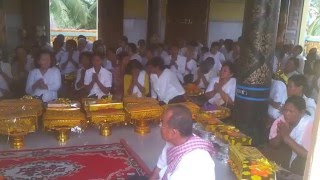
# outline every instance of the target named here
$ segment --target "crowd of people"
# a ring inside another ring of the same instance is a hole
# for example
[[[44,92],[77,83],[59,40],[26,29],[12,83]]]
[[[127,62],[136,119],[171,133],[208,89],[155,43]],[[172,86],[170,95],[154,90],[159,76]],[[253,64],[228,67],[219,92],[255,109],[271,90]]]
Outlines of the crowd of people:
[[[13,58],[9,59],[4,56],[4,52],[0,49],[0,99],[18,98],[26,94],[39,98],[47,103],[60,97],[72,99],[78,99],[86,97],[97,98],[103,98],[111,96],[118,101],[127,96],[144,97],[151,97],[157,99],[162,104],[178,103],[186,101],[186,93],[183,85],[194,84],[205,92],[203,97],[206,99],[206,103],[233,108],[235,98],[237,70],[234,64],[240,59],[240,43],[229,39],[213,42],[209,48],[196,41],[174,43],[167,45],[159,43],[155,44],[146,43],[145,40],[139,40],[138,44],[128,42],[128,38],[124,36],[119,40],[118,47],[107,47],[102,40],[91,42],[81,35],[75,40],[71,39],[65,40],[64,35],[58,35],[54,40],[52,46],[46,42],[46,37],[42,37],[39,43],[35,43],[29,48],[20,45],[15,49]],[[266,128],[270,128],[270,144],[275,147],[282,145],[288,146],[292,153],[289,165],[290,168],[297,158],[304,159],[310,147],[311,131],[316,105],[315,101],[320,87],[320,59],[315,48],[311,49],[307,56],[303,56],[303,47],[299,45],[295,46],[288,44],[276,48],[272,64],[274,74],[271,84],[268,113],[268,124]]]

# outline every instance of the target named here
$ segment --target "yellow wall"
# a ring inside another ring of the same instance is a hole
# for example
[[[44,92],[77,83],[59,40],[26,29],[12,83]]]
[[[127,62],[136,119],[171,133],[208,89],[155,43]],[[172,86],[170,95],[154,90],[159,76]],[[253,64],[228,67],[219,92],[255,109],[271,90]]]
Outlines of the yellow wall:
[[[244,10],[245,4],[245,0],[224,0],[226,1],[220,0],[211,0],[210,6],[209,19],[211,21],[243,21]]]
[[[129,18],[146,19],[147,17],[147,0],[124,0],[124,18]]]
[[[242,21],[243,19],[244,10],[245,4],[245,0],[211,0],[210,6],[209,19],[211,21]],[[124,0],[124,17],[127,18],[133,18],[146,19],[147,17],[147,0]],[[164,18],[166,14],[166,8],[167,0],[162,0],[163,4],[163,9],[162,14]]]

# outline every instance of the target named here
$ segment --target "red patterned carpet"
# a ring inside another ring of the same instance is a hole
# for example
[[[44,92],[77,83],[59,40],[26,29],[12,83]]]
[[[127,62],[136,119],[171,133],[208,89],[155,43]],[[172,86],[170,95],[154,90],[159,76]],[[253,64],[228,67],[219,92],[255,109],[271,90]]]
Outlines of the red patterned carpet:
[[[7,179],[97,179],[120,180],[128,179],[128,176],[135,175],[146,175],[151,172],[148,168],[136,154],[127,144],[123,139],[120,143],[101,145],[95,145],[57,148],[29,150],[0,152],[0,175],[4,176]]]

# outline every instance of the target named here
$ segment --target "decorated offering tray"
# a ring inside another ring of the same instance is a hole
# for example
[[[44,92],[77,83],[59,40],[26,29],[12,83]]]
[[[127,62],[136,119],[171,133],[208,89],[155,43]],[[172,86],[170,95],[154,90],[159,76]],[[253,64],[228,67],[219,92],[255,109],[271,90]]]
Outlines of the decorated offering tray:
[[[200,112],[200,113],[196,115],[195,121],[196,121],[203,124],[204,125],[218,125],[223,123],[220,120],[210,113],[202,112]]]
[[[229,108],[221,106],[213,105],[215,104],[206,103],[201,109],[202,112],[210,113],[215,116],[215,117],[219,119],[223,119],[229,117],[230,117],[231,113],[231,110]]]
[[[235,145],[239,144],[240,145],[251,145],[252,141],[252,138],[240,132],[241,131],[233,126],[231,126],[222,124],[220,125],[208,125],[206,128],[206,130],[211,132],[216,136],[221,139],[230,144]]]
[[[0,111],[5,111],[9,110],[14,111],[18,110],[25,111],[29,111],[36,112],[37,116],[40,116],[42,113],[43,108],[42,105],[42,101],[38,99],[34,99],[28,98],[30,99],[22,98],[21,99],[17,99],[1,100],[0,103]]]
[[[153,120],[160,120],[161,115],[163,111],[163,109],[160,105],[156,104],[140,103],[142,104],[126,104],[125,109],[125,111],[127,114],[128,119],[130,119],[131,123],[135,125],[135,132],[139,133],[140,134],[145,134],[150,132],[150,127],[149,129],[148,123]]]
[[[185,91],[188,96],[200,96],[200,95],[204,94],[204,90],[200,89],[196,84],[189,84],[185,86],[184,87]]]
[[[179,105],[177,104],[183,105],[189,109],[191,111],[193,119],[196,119],[196,116],[199,114],[200,108],[199,106],[191,102],[186,102],[182,103],[172,104],[164,105],[163,107],[165,111],[169,106],[175,105]]]
[[[253,147],[247,146],[240,146],[230,145],[229,150],[229,160],[228,162],[232,170],[238,179],[245,180],[270,180],[275,179],[275,173],[277,170],[277,165],[269,161],[264,157],[260,151]]]
[[[72,128],[76,126],[84,126],[86,123],[85,115],[79,110],[67,111],[63,112],[54,110],[48,110],[44,113],[43,118],[43,122],[45,129],[49,129],[47,130],[53,129],[53,130],[57,127],[67,127]]]
[[[103,122],[104,123],[108,122],[112,124],[125,123],[126,121],[126,115],[124,111],[125,110],[119,109],[108,109],[106,110],[102,110],[89,112],[88,111],[87,116],[93,124],[98,125]]]
[[[60,108],[64,109],[62,108],[76,108],[80,109],[81,106],[79,102],[77,101],[72,101],[68,99],[59,98],[59,99],[49,102],[48,101],[47,108],[51,109],[52,107],[52,109],[56,108],[60,109]]]
[[[143,103],[154,104],[159,104],[159,103],[156,99],[148,97],[139,97],[141,98],[133,97],[125,97],[123,98],[123,102],[126,106],[126,104],[139,104]]]

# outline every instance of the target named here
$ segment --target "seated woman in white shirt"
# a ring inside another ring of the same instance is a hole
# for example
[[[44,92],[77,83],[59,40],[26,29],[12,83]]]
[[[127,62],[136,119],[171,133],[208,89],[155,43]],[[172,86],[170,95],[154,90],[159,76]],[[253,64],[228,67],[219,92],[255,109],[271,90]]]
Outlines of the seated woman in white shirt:
[[[215,78],[213,68],[215,62],[213,58],[212,57],[208,57],[205,61],[201,62],[199,67],[197,71],[194,76],[194,83],[201,89],[206,89],[208,86],[210,81],[214,76]]]
[[[26,87],[26,93],[32,96],[35,96],[42,97],[43,102],[48,102],[54,100],[58,98],[57,93],[61,85],[61,75],[59,70],[53,66],[53,57],[51,52],[47,50],[44,50],[40,52],[39,57],[37,63],[38,61],[39,68],[36,68],[31,71],[28,76]]]
[[[271,159],[279,163],[283,168],[288,168],[295,173],[302,175],[304,171],[305,162],[307,157],[308,151],[310,150],[312,135],[313,118],[305,113],[306,111],[306,104],[303,98],[298,96],[290,96],[287,100],[283,108],[282,113],[283,115],[278,118],[273,124],[270,131],[269,138],[269,142],[272,148],[271,150],[276,152],[272,153],[276,156]]]
[[[93,98],[97,98],[99,99],[107,97],[109,95],[112,84],[112,73],[102,67],[102,57],[97,54],[94,54],[91,59],[91,60],[93,67],[87,70],[86,71],[84,80],[84,84],[88,93],[88,97]]]
[[[222,106],[220,105],[233,106],[235,98],[236,80],[233,76],[235,72],[235,70],[234,65],[230,62],[225,62],[222,66],[221,71],[220,69],[219,77],[214,78],[211,80],[209,85],[206,91],[205,95],[208,100],[209,103],[212,104]]]
[[[275,74],[274,74],[272,78],[271,84],[269,97],[268,114],[271,121],[272,122],[276,119],[281,115],[281,108],[284,104],[287,99],[287,89],[285,81],[280,77]]]
[[[314,100],[313,99],[306,96],[305,93],[308,88],[308,83],[306,78],[304,75],[298,74],[300,75],[294,75],[288,79],[287,92],[288,97],[295,96],[299,96],[303,98],[305,100],[306,104],[306,108],[307,114],[308,114],[312,117],[314,117],[315,116],[316,104]]]
[[[86,70],[90,69],[92,67],[91,62],[92,53],[90,52],[84,52],[80,54],[80,58],[81,68],[78,69],[76,78],[75,83],[75,88],[77,96],[80,98],[85,96],[87,92],[86,93],[84,82],[85,74]]]
[[[143,69],[143,67],[141,63],[137,60],[130,60],[126,68],[126,71],[124,77],[124,96],[146,97],[149,93],[149,77],[147,73]]]
[[[194,51],[195,50],[187,48],[189,49],[186,50],[185,57],[186,55],[186,60],[185,71],[184,76],[191,74],[194,78],[194,76],[197,71],[197,63],[193,58]]]
[[[162,104],[167,104],[184,102],[185,100],[185,96],[184,98],[185,91],[175,74],[170,70],[165,68],[164,60],[160,57],[155,57],[147,64],[150,65],[151,74],[150,78],[151,84],[151,97],[159,100],[161,105]]]

